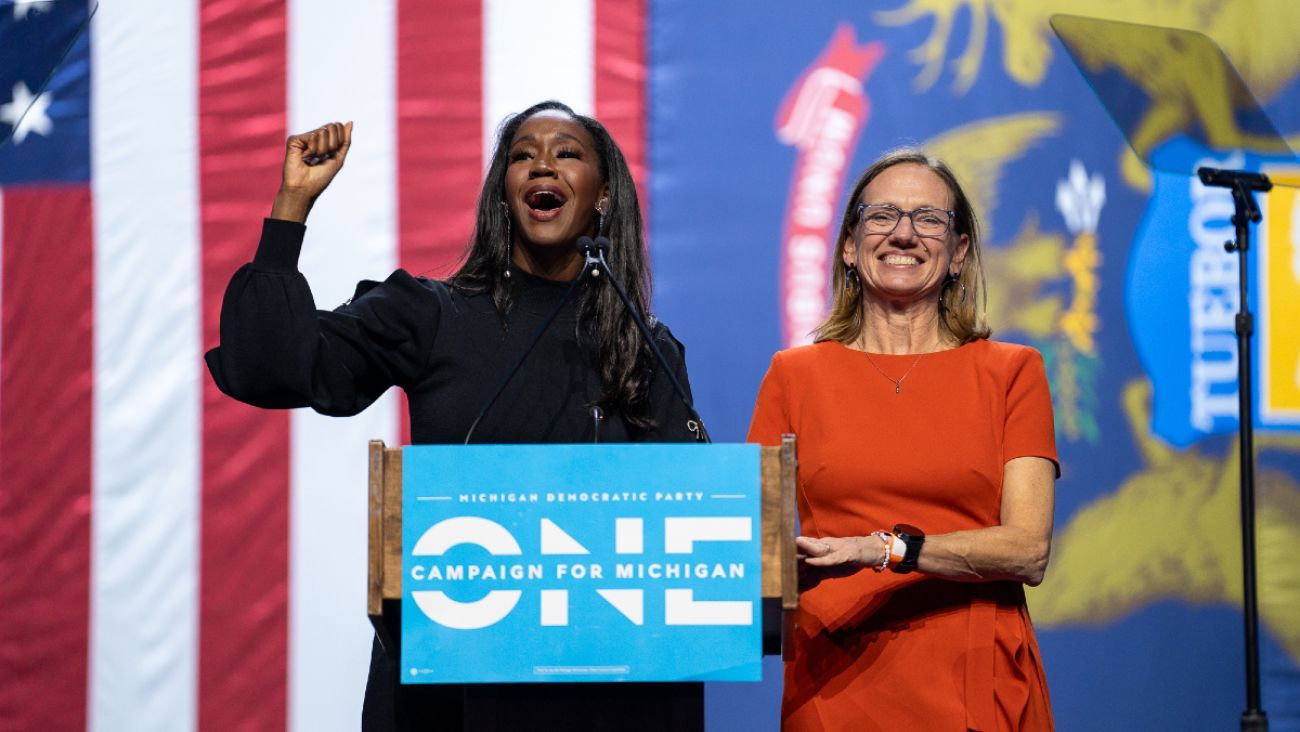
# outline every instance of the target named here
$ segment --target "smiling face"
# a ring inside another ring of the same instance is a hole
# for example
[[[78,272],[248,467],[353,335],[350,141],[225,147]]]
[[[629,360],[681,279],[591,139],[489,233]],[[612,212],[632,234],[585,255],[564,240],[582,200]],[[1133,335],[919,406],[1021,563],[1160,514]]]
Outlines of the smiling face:
[[[579,236],[596,234],[597,207],[607,196],[607,187],[602,176],[602,163],[591,134],[577,121],[560,111],[550,110],[537,113],[522,123],[510,142],[505,182],[505,199],[511,213],[513,241],[517,249],[524,248],[525,252],[516,251],[515,260],[527,270],[527,263],[519,261],[521,255],[547,257],[546,249],[564,247],[563,254],[579,257],[572,245]]]
[[[854,227],[843,248],[844,263],[856,268],[865,294],[876,299],[904,303],[936,299],[948,273],[958,274],[969,246],[968,236],[952,231],[938,237],[918,236],[909,217],[903,216],[891,234],[869,233],[861,223]],[[905,163],[885,169],[863,189],[857,204],[888,204],[906,212],[920,208],[953,209],[952,193],[943,179],[925,166]]]

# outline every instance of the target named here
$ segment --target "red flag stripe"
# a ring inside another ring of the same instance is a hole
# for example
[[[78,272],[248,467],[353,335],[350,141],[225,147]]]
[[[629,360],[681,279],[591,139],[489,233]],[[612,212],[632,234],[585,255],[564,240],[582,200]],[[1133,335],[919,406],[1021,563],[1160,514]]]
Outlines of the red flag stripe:
[[[4,192],[2,281],[0,285],[0,522],[0,648],[22,652],[6,654],[0,667],[0,729],[51,730],[85,729],[89,610],[93,332],[92,210],[89,190],[84,186],[62,188],[7,188]]]
[[[454,270],[472,231],[482,171],[482,32],[483,13],[480,0],[446,0],[433,4],[422,0],[397,0],[396,86],[399,265],[414,273],[443,278]],[[404,394],[399,407],[403,445],[410,442],[409,415]]]
[[[646,177],[647,151],[646,108],[646,45],[645,0],[595,0],[595,56],[594,61],[595,115],[607,128],[625,155],[637,185],[643,215],[648,222]]]
[[[203,381],[202,529],[200,570],[199,723],[200,730],[272,730],[285,728],[287,717],[287,636],[289,468],[288,413],[256,410],[220,394],[209,378]],[[203,0],[199,20],[199,150],[204,346],[216,346],[221,298],[231,274],[250,258],[275,190],[286,133],[286,10],[282,0]]]
[[[471,233],[482,172],[482,10],[479,0],[446,0],[437,4],[414,0],[399,0],[397,24],[397,158],[400,265],[417,273],[432,269],[431,275],[446,276],[458,260]]]

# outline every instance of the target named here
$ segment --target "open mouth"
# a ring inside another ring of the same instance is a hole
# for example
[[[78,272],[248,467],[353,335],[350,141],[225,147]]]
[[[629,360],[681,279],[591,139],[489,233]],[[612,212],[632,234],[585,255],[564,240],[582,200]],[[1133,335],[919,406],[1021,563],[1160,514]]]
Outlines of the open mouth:
[[[567,202],[567,198],[561,193],[555,190],[547,188],[541,188],[527,193],[524,198],[525,204],[529,207],[530,213],[534,218],[545,220],[552,218],[558,214],[558,210]]]

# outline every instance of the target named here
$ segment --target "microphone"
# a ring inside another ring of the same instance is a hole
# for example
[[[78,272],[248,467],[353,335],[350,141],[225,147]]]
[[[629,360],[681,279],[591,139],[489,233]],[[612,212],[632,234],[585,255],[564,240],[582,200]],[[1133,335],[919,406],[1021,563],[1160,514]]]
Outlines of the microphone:
[[[678,398],[686,408],[690,416],[687,422],[687,429],[693,433],[697,442],[712,443],[699,413],[695,409],[692,401],[681,384],[656,343],[645,322],[609,266],[604,255],[611,248],[609,238],[599,234],[594,240],[586,235],[578,238],[576,245],[586,258],[585,266],[595,267],[591,271],[593,276],[599,276],[600,271],[604,271],[618,296],[639,330],[652,353],[670,382]]]
[[[1196,172],[1203,185],[1230,189],[1234,202],[1235,212],[1231,220],[1238,229],[1238,240],[1225,242],[1225,249],[1230,252],[1245,246],[1248,239],[1243,237],[1243,228],[1249,223],[1259,223],[1262,219],[1262,212],[1252,192],[1266,192],[1272,189],[1273,184],[1265,174],[1238,170],[1227,170],[1205,167],[1200,167]],[[1245,298],[1243,284],[1243,299]]]
[[[1244,190],[1255,191],[1270,191],[1273,185],[1269,178],[1264,174],[1246,171],[1226,170],[1206,167],[1202,167],[1197,170],[1198,177],[1204,185],[1214,187],[1236,188],[1240,185]]]
[[[598,277],[600,273],[600,263],[605,252],[609,250],[610,242],[605,236],[599,236],[594,240],[586,235],[578,238],[575,247],[585,256],[584,271],[590,271],[593,277]]]

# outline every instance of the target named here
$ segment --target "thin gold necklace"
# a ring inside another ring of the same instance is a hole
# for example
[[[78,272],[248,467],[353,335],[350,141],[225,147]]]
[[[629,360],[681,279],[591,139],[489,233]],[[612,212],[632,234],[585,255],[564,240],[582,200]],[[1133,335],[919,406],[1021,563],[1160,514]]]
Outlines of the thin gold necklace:
[[[901,393],[901,385],[902,383],[926,354],[921,353],[901,377],[897,379],[891,377],[873,360],[869,352],[863,351],[869,362],[882,376],[895,385],[895,394]]]

